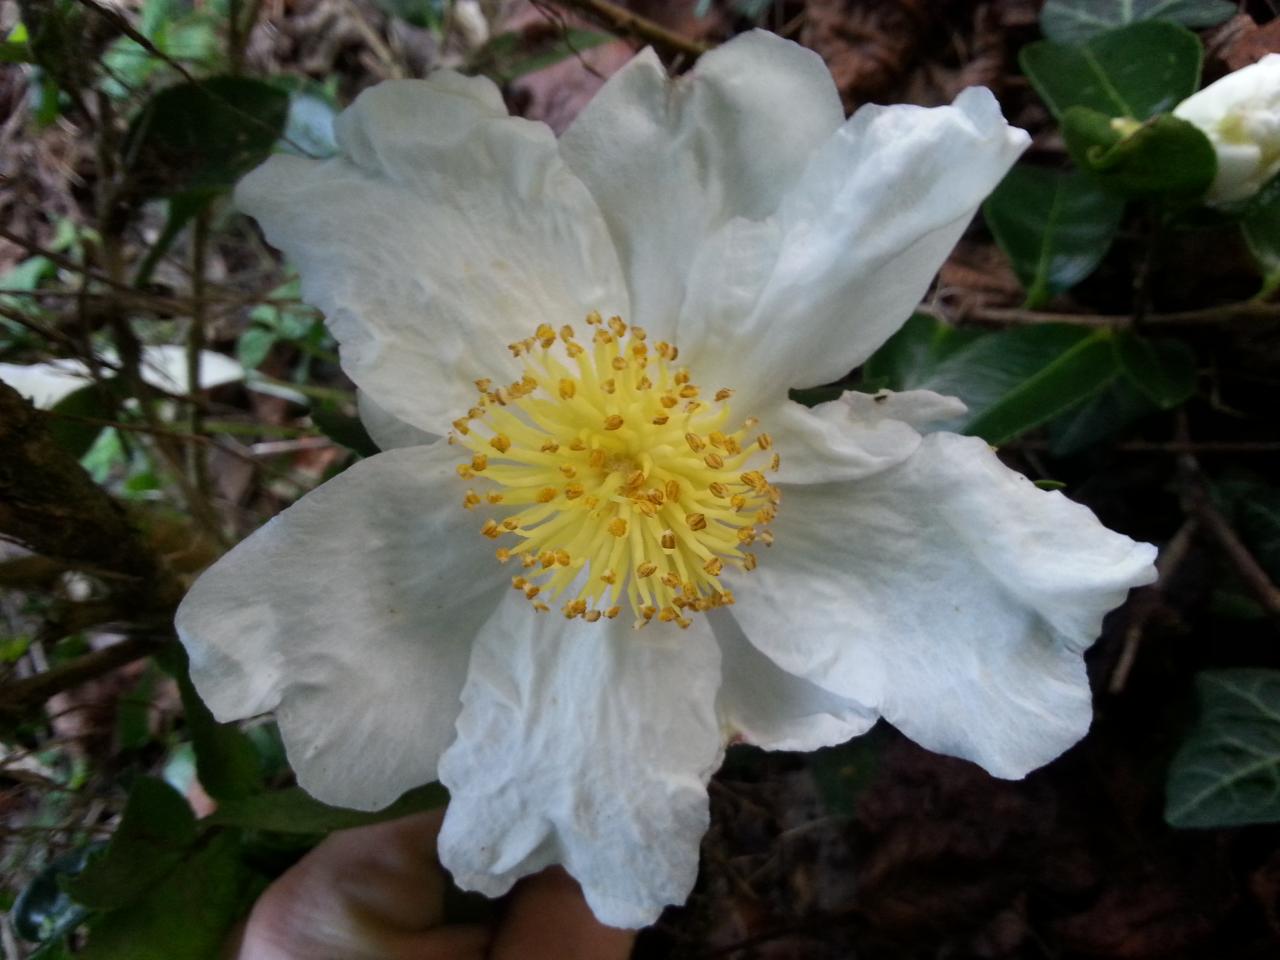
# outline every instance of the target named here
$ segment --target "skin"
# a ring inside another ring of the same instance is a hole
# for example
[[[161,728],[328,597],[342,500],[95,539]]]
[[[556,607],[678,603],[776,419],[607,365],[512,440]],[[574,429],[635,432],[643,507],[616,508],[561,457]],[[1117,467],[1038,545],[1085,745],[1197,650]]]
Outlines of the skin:
[[[434,811],[376,825],[333,833],[272,884],[258,900],[227,956],[233,960],[551,960],[624,960],[630,956],[635,934],[601,925],[592,914],[576,881],[558,867],[521,881],[507,899],[497,927],[443,924],[443,899],[447,881],[436,857],[436,842],[444,812]]]

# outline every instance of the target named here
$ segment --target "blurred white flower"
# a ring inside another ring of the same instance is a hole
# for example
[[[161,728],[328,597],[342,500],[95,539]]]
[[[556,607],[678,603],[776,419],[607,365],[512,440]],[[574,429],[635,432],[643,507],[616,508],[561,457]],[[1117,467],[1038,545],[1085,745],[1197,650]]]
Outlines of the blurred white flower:
[[[41,409],[50,409],[67,396],[93,382],[93,374],[88,364],[80,359],[61,358],[42,363],[24,364],[0,363],[0,378]],[[139,371],[142,379],[151,386],[169,393],[186,394],[193,392],[188,375],[186,349],[179,346],[164,345],[144,347]],[[232,358],[213,351],[203,351],[200,356],[199,389],[207,389],[244,379],[244,371],[240,364]],[[116,362],[115,354],[105,353],[102,358],[112,365]],[[107,368],[102,375],[109,377],[114,372]]]
[[[1173,111],[1174,115],[1195,125],[1208,136],[1218,154],[1218,172],[1206,198],[1211,202],[1226,202],[1247,199],[1280,171],[1280,54],[1273,53],[1252,64],[1229,74],[1180,103]]]
[[[300,269],[305,299],[324,309],[384,453],[358,463],[269,522],[205,573],[187,596],[176,619],[198,689],[223,721],[275,710],[300,784],[323,801],[379,809],[408,788],[438,778],[452,791],[439,854],[461,886],[499,896],[520,877],[560,862],[575,876],[602,922],[639,927],[690,892],[708,819],[707,783],[730,741],[805,750],[845,741],[884,717],[928,748],[974,760],[1001,777],[1019,777],[1061,753],[1087,732],[1092,712],[1082,653],[1129,588],[1152,580],[1154,548],[1107,531],[1087,509],[1004,468],[984,441],[920,429],[961,411],[957,401],[924,392],[845,396],[810,410],[788,399],[788,389],[832,382],[862,362],[906,319],[978,206],[1027,144],[986,89],[968,89],[948,108],[866,106],[846,122],[832,80],[816,54],[759,31],[705,54],[691,75],[672,81],[649,51],[613,77],[559,142],[545,126],[508,116],[494,84],[450,73],[370,89],[337,122],[342,156],[326,162],[277,156],[243,181],[237,199]]]

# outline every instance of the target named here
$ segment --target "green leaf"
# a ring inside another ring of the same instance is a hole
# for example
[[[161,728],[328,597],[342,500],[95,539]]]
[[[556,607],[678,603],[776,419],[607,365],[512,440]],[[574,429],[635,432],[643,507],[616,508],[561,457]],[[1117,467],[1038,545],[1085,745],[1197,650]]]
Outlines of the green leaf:
[[[34,63],[34,57],[28,43],[24,42],[2,41],[0,45],[0,63]]]
[[[1056,457],[1070,456],[1119,433],[1137,420],[1154,412],[1158,409],[1147,396],[1127,376],[1117,378],[1082,404],[1060,415],[1048,424],[1049,452]]]
[[[140,288],[147,285],[156,266],[171,247],[187,224],[205,209],[217,195],[217,191],[209,189],[198,189],[174,195],[168,202],[168,212],[165,225],[157,239],[152,245],[134,277],[134,286]]]
[[[1157,406],[1166,410],[1179,406],[1194,394],[1196,385],[1196,358],[1194,352],[1184,343],[1174,340],[1151,340],[1126,331],[1116,335],[1113,341],[1120,368],[1139,389]]]
[[[1149,20],[1164,20],[1195,28],[1213,26],[1229,18],[1236,11],[1236,5],[1226,0],[1047,0],[1040,14],[1040,27],[1046,38],[1061,43],[1079,43],[1112,29],[1134,22]]]
[[[195,817],[185,798],[161,779],[143,776],[137,780],[130,795],[121,820],[102,857],[91,862],[79,876],[65,883],[66,890],[76,901],[87,907],[104,910],[116,909],[136,900],[180,863],[198,838]]]
[[[1207,191],[1217,174],[1217,155],[1212,143],[1195,125],[1168,114],[1161,114],[1144,122],[1125,134],[1115,128],[1108,116],[1085,107],[1071,107],[1062,117],[1062,132],[1071,156],[1080,167],[1094,176],[1103,186],[1127,197],[1142,198],[1165,196],[1181,201],[1195,200]]]
[[[1198,89],[1203,50],[1199,38],[1182,27],[1160,21],[1143,21],[1096,36],[1077,47],[1043,40],[1023,47],[1019,59],[1023,70],[1055,116],[1060,118],[1073,106],[1086,107],[1110,117],[1128,117],[1139,121],[1169,110]]]
[[[1280,489],[1260,486],[1250,492],[1248,497],[1242,499],[1237,508],[1237,521],[1240,532],[1255,557],[1273,580],[1280,580]]]
[[[190,678],[185,650],[174,644],[175,649],[166,651],[161,661],[177,680],[196,758],[197,772],[200,783],[210,796],[221,803],[230,801],[261,791],[263,787],[261,765],[256,751],[248,737],[233,723],[218,723],[195,689]]]
[[[151,720],[157,669],[154,663],[149,663],[131,692],[117,700],[115,729],[117,746],[120,751],[141,749],[151,742]]]
[[[1196,679],[1201,708],[1199,719],[1173,759],[1167,783],[1165,817],[1175,827],[1222,827],[1280,821],[1280,671],[1261,669],[1227,669],[1203,672]]]
[[[285,127],[289,103],[288,93],[264,82],[242,77],[221,76],[170,87],[156,94],[132,121],[124,143],[124,164],[136,192],[143,197],[176,195],[191,191],[226,189],[266,158]]]
[[[933,389],[933,376],[939,365],[949,357],[986,335],[978,331],[958,329],[927,314],[916,313],[865,362],[862,370],[863,382],[859,389],[867,390],[890,389],[899,391],[913,389]]]
[[[1250,205],[1241,223],[1242,231],[1247,244],[1264,275],[1263,287],[1257,296],[1264,299],[1280,289],[1280,175],[1270,181],[1259,193],[1254,203]]]
[[[1045,422],[1080,403],[1112,381],[1117,374],[1117,365],[1108,330],[1099,330],[1081,339],[985,409],[966,425],[964,432],[981,437],[993,444],[1004,443]]]
[[[1034,308],[1088,276],[1107,253],[1119,227],[1124,208],[1123,203],[1078,172],[1067,173],[1021,164],[1013,167],[983,206],[984,217],[1002,250],[1006,253],[1027,293],[1027,305]]]
[[[326,436],[362,457],[373,456],[381,451],[369,435],[362,422],[358,417],[346,414],[333,405],[316,401],[312,405],[310,414],[313,422]]]
[[[49,427],[51,435],[75,457],[80,458],[88,452],[103,428],[100,424],[86,423],[76,417],[97,420],[108,420],[115,417],[118,402],[122,397],[122,387],[114,378],[89,383],[64,397],[50,409]]]
[[[283,833],[306,834],[323,834],[336,830],[364,826],[444,806],[448,800],[448,792],[440,784],[432,783],[409,791],[387,808],[373,812],[350,810],[331,806],[313,798],[299,787],[247,796],[223,804],[207,819],[208,823]]]
[[[122,908],[104,914],[91,924],[88,945],[77,957],[83,960],[214,960],[219,957],[229,929],[258,891],[255,877],[243,863],[239,838],[235,831],[222,831],[211,834],[201,847],[169,873],[164,882],[154,885],[145,896]]]
[[[44,867],[18,895],[8,913],[16,935],[30,942],[51,942],[71,932],[88,916],[89,911],[74,901],[63,888],[68,879],[76,876],[84,869],[91,856],[101,845],[95,844],[62,855]]]

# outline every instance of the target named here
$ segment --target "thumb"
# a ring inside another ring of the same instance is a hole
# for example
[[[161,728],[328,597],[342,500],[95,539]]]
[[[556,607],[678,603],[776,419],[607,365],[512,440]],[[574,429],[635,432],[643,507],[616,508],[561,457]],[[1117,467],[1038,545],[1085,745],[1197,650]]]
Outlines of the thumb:
[[[596,919],[588,906],[577,882],[562,869],[553,868],[519,882],[511,896],[507,909],[492,942],[490,960],[627,960],[631,953],[636,933],[605,926]]]

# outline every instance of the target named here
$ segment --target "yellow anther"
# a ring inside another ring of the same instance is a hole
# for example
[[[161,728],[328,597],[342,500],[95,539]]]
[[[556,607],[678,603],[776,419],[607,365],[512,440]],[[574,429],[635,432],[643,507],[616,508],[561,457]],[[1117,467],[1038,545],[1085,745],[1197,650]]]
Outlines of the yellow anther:
[[[480,402],[455,422],[448,441],[466,452],[458,474],[489,489],[465,490],[464,508],[506,501],[520,506],[521,514],[485,521],[482,533],[493,540],[509,532],[519,544],[495,549],[495,558],[504,564],[517,557],[523,576],[518,586],[537,610],[560,609],[567,618],[598,622],[629,605],[639,626],[656,620],[687,627],[690,617],[733,602],[717,579],[728,566],[751,569],[758,561],[742,548],[767,539],[762,528],[773,520],[781,494],[764,477],[772,441],[764,434],[730,420],[731,389],[708,390],[704,401],[689,369],[676,367],[678,351],[670,342],[648,343],[643,330],[595,313],[586,316],[590,343],[583,347],[570,325],[539,324],[534,336],[511,345],[518,371],[511,384],[477,380]]]
[[[770,466],[771,471],[776,472],[779,470],[781,462],[780,454],[774,453],[771,459]]]
[[[547,613],[550,611],[550,607],[546,604],[540,601],[533,604],[533,609],[539,613]]]
[[[589,325],[595,326],[599,325],[603,322],[601,314],[597,311],[593,309],[585,318],[585,322]]]
[[[525,577],[517,575],[513,577],[511,581],[513,589],[515,589],[523,591],[528,582]]]
[[[761,532],[759,539],[767,546],[772,546],[775,537],[771,531],[766,530]]]

